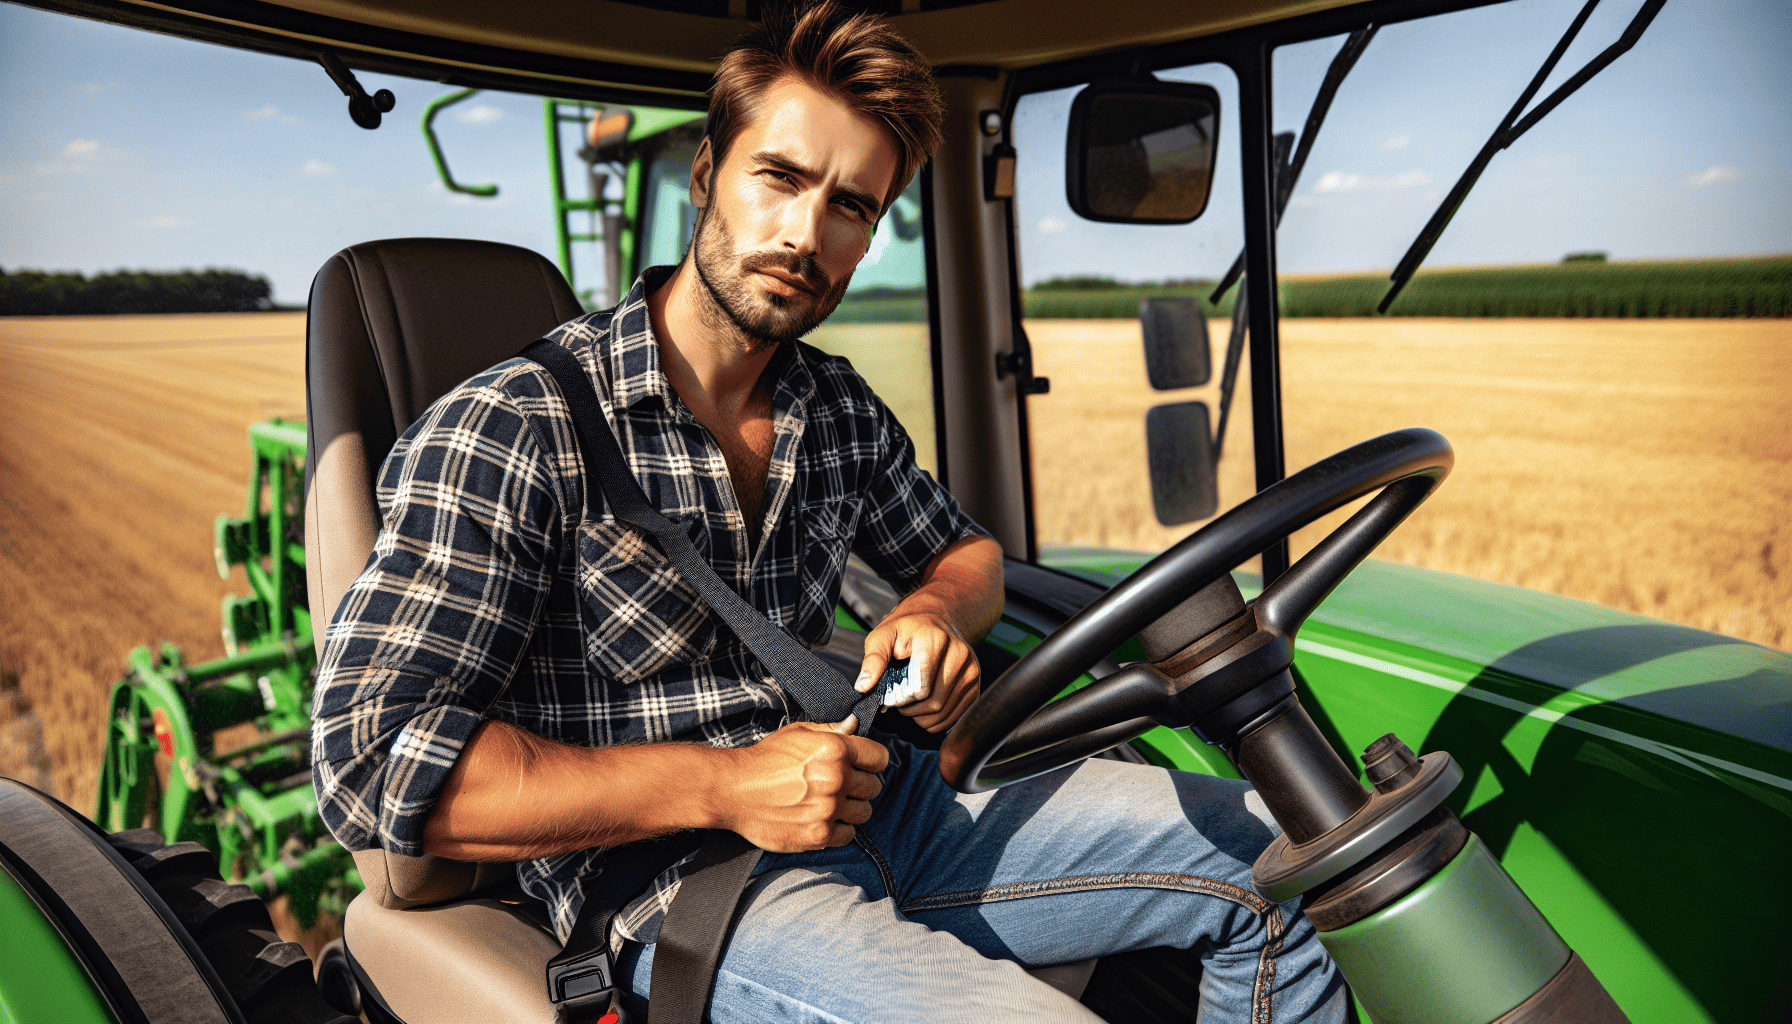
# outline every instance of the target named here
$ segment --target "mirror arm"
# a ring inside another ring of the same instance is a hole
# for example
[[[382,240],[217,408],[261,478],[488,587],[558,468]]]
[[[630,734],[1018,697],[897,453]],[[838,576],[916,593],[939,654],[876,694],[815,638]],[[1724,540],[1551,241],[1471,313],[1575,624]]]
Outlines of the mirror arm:
[[[1600,0],[1589,0],[1519,98],[1434,213],[1391,275],[1392,285],[1377,307],[1377,313],[1385,313],[1418,269],[1498,151],[1508,147],[1575,91],[1635,45],[1667,0],[1646,0],[1616,43],[1606,48],[1520,120],[1520,116],[1587,20]]]
[[[360,127],[370,130],[376,129],[380,126],[383,114],[392,110],[395,105],[395,96],[389,89],[380,89],[370,96],[358,81],[353,73],[338,55],[328,50],[317,52],[316,59],[349,102],[348,106],[351,118]]]

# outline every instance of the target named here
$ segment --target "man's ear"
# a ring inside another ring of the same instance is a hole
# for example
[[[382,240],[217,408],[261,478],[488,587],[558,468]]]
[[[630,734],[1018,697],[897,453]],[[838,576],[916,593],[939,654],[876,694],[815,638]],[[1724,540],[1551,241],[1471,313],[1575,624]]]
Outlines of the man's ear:
[[[709,193],[714,171],[714,154],[709,137],[705,135],[694,158],[689,185],[690,204],[699,209],[705,209],[709,201]]]

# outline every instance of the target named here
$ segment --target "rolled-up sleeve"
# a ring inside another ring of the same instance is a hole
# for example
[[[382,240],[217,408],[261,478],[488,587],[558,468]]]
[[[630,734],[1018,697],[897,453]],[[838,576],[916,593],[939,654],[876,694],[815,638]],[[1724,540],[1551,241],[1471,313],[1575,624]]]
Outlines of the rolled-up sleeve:
[[[368,564],[339,604],[321,652],[313,709],[313,778],[324,822],[350,851],[378,847],[409,856],[421,855],[425,823],[463,747],[520,662],[556,571],[552,555],[560,528],[560,501],[539,439],[494,373],[469,382],[435,405],[401,438],[381,470],[379,493],[384,522]]]
[[[876,401],[878,456],[864,490],[865,498],[852,550],[883,578],[905,594],[917,587],[928,564],[949,546],[967,537],[990,535],[963,510],[953,495],[916,464],[913,441],[887,406]]]

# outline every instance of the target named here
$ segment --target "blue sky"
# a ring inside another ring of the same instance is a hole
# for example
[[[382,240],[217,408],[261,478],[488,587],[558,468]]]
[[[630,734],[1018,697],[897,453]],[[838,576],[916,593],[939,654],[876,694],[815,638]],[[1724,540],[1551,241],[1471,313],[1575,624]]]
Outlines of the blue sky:
[[[269,275],[281,302],[302,303],[314,269],[344,244],[383,236],[442,235],[503,240],[553,254],[541,101],[486,92],[443,113],[437,127],[458,178],[501,186],[494,201],[454,195],[440,188],[417,126],[424,102],[448,90],[436,83],[360,74],[368,88],[392,88],[399,104],[379,131],[357,129],[322,68],[0,4],[0,267],[83,270],[233,266]],[[1792,6],[1771,0],[1671,0],[1640,44],[1496,160],[1431,257],[1432,265],[1553,261],[1570,250],[1601,249],[1620,259],[1792,252],[1792,24]],[[1524,1],[1384,28],[1342,90],[1281,230],[1282,269],[1302,273],[1391,267],[1579,7],[1563,0]],[[1016,118],[1024,276],[1029,282],[1065,273],[1104,273],[1130,280],[1217,275],[1240,244],[1235,124],[1222,127],[1223,160],[1209,214],[1186,228],[1086,224],[1070,213],[1062,197],[1063,116],[1073,91],[1028,97]],[[1338,41],[1326,40],[1278,51],[1276,96],[1278,126],[1297,128]],[[1558,80],[1617,35],[1637,0],[1606,0],[1557,74]],[[1229,111],[1237,92],[1227,70],[1207,66],[1165,75],[1216,84]]]

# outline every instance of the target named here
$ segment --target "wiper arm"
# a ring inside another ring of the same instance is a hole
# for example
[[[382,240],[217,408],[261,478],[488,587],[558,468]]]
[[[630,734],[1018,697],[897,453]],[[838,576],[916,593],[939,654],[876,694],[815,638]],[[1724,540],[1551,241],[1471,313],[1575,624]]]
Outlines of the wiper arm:
[[[1247,303],[1238,300],[1234,306],[1221,385],[1220,408],[1212,442],[1213,459],[1217,462],[1223,452],[1224,441],[1231,414],[1249,320]],[[1277,188],[1281,189],[1280,183],[1290,177],[1289,162],[1294,139],[1293,132],[1275,134],[1272,165],[1277,176]],[[1290,190],[1279,192],[1278,200],[1282,203]]]
[[[1276,218],[1278,226],[1316,138],[1339,88],[1365,50],[1377,31],[1377,26],[1371,24],[1350,34],[1329,67],[1304,123],[1293,157],[1289,160],[1285,150],[1279,153],[1273,165],[1276,169]],[[1215,305],[1243,274],[1245,255],[1242,249],[1208,300]]]
[[[1667,0],[1646,0],[1619,39],[1556,89],[1521,120],[1520,115],[1552,71],[1600,1],[1588,0],[1541,68],[1424,227],[1390,277],[1394,283],[1377,307],[1377,313],[1385,313],[1428,255],[1495,154],[1508,147],[1569,96],[1635,44]]]

